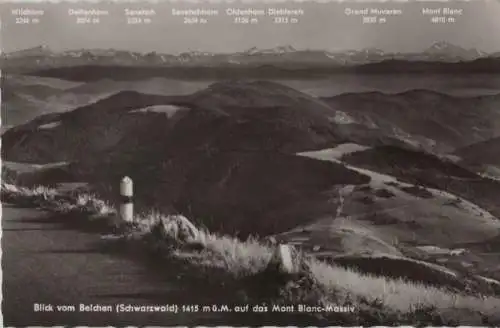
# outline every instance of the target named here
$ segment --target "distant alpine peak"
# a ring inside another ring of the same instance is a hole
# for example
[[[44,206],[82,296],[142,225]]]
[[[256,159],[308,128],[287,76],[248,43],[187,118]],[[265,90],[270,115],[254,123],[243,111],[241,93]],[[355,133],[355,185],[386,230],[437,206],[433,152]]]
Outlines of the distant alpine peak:
[[[62,52],[62,55],[73,56],[73,57],[90,56],[113,56],[116,54],[116,50],[112,49],[78,49],[76,50],[69,50]]]
[[[458,48],[458,46],[456,46],[446,41],[436,41],[432,43],[432,45],[428,48],[430,49],[441,50],[445,50],[451,48]]]
[[[436,41],[426,50],[429,51],[464,51],[475,52],[479,54],[483,54],[484,53],[476,49],[467,49],[460,46],[458,46],[446,41]]]
[[[383,50],[376,48],[362,48],[364,49],[356,50],[352,49],[344,51],[338,51],[335,53],[340,53],[353,56],[359,54],[365,54],[378,55],[382,56],[386,54],[387,53]]]
[[[52,54],[52,52],[50,48],[46,45],[41,45],[34,47],[20,50],[4,54],[9,57],[30,56],[45,55]]]
[[[269,54],[276,53],[274,54],[290,53],[298,51],[293,46],[289,45],[285,45],[283,46],[277,46],[273,48],[265,49],[260,49],[256,47],[253,47],[244,52],[247,54],[253,55],[256,54]]]
[[[286,52],[294,52],[298,51],[292,46],[290,45],[287,45],[283,46],[279,46],[274,48],[274,50],[281,53]]]
[[[437,54],[441,54],[457,56],[462,57],[466,59],[475,59],[481,57],[487,56],[487,53],[477,49],[473,48],[469,49],[459,46],[453,44],[445,41],[438,41],[433,43],[430,47],[426,49],[425,53]]]
[[[252,54],[258,53],[259,51],[259,49],[258,48],[254,46],[244,52],[251,55]]]
[[[45,51],[49,50],[49,46],[45,45],[42,44],[42,45],[37,46],[21,50],[22,51],[37,51],[35,50]]]
[[[208,52],[199,51],[195,50],[189,50],[191,51],[184,52],[179,55],[182,57],[194,57],[209,56],[213,55],[212,53]]]
[[[377,48],[366,48],[361,51],[363,52],[372,54],[381,55],[385,55],[385,51]]]

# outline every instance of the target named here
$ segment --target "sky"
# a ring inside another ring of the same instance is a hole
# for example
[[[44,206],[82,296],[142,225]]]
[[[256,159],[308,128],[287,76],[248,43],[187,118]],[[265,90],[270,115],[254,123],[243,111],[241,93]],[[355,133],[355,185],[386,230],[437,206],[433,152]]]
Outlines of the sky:
[[[25,0],[21,3],[0,1],[1,35],[1,48],[4,53],[41,45],[45,45],[56,51],[61,50],[89,48],[110,48],[143,52],[155,51],[174,54],[187,51],[232,52],[245,50],[252,47],[267,48],[290,45],[298,49],[316,49],[339,51],[350,49],[377,48],[387,51],[402,52],[421,51],[437,41],[445,41],[467,48],[475,48],[488,52],[500,52],[500,1],[494,0],[431,2],[314,2],[310,1],[296,2],[289,1],[278,3],[258,1],[223,3],[208,2],[198,3],[182,1],[171,2],[103,3],[76,2],[54,3],[35,3]],[[304,14],[296,17],[295,24],[274,24],[271,17],[259,16],[257,24],[233,24],[234,17],[224,14],[227,8],[256,9],[271,8],[303,9]],[[361,15],[346,15],[346,9],[361,9],[365,8],[402,9],[402,15],[386,16],[386,23],[363,24]],[[184,24],[183,17],[171,15],[172,9],[184,9],[189,8],[219,9],[219,16],[208,16],[206,24]],[[446,8],[463,9],[463,14],[455,17],[455,23],[431,23],[431,16],[422,14],[422,8]],[[109,15],[100,17],[100,24],[76,24],[76,16],[68,14],[68,9],[82,9],[108,10]],[[149,24],[127,24],[124,8],[154,9],[156,13]],[[16,24],[16,18],[11,11],[16,8],[43,9],[44,13],[37,24]]]

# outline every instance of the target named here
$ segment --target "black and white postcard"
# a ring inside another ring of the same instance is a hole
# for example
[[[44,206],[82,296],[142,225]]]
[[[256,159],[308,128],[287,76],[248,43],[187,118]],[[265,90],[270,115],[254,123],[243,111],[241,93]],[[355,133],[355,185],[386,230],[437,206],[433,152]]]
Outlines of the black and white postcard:
[[[4,1],[0,2],[2,267],[2,327],[147,326],[500,326],[500,2],[492,0],[460,1],[253,1]]]

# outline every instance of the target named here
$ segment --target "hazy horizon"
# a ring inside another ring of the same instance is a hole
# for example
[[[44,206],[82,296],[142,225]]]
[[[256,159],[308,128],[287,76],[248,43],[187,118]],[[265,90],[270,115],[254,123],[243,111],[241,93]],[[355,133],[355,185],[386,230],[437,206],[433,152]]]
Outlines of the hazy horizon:
[[[55,53],[59,53],[71,51],[88,50],[88,51],[95,50],[126,51],[145,54],[158,51],[140,51],[110,47],[106,48],[72,48],[55,50],[45,45],[41,44],[32,47],[14,50],[9,52],[2,52],[6,54],[13,53],[26,50],[35,49],[40,47],[44,47],[48,50],[52,51]],[[354,51],[358,51],[372,49],[384,50],[385,49],[375,48],[344,49],[342,50],[330,51],[326,49],[316,48],[298,48],[292,47],[297,51],[327,51],[332,52]],[[202,52],[216,54],[226,54],[237,53],[247,51],[254,47],[260,50],[272,49],[270,48],[263,48],[254,46],[236,51],[230,52],[216,52],[200,50],[191,50],[194,52]],[[274,48],[291,46],[287,44],[285,45],[278,45]],[[429,43],[429,46],[420,50],[424,51],[433,45]],[[484,52],[487,54],[492,53],[496,53],[499,51],[492,51],[488,52]],[[162,54],[172,54],[174,53],[159,52]],[[455,46],[460,46],[459,44],[455,44],[449,43]],[[401,53],[414,53],[412,52],[398,52]],[[387,51],[388,54],[393,52]],[[470,49],[474,49],[476,48],[468,48]],[[475,49],[477,50],[482,50],[480,49]]]
[[[495,31],[500,31],[500,1],[446,2],[390,2],[378,3],[331,2],[319,3],[315,2],[249,3],[218,3],[208,2],[200,4],[179,1],[172,3],[68,3],[0,3],[0,13],[2,20],[2,51],[7,53],[44,45],[55,51],[83,49],[113,49],[145,53],[155,51],[161,53],[176,54],[189,51],[204,51],[214,53],[231,53],[244,51],[253,47],[264,49],[289,45],[299,50],[308,49],[314,50],[339,51],[375,48],[388,52],[420,52],[434,43],[442,41],[468,49],[476,49],[489,53],[500,52],[500,38]],[[304,14],[298,17],[298,24],[273,24],[270,17],[259,18],[259,23],[255,25],[233,24],[234,16],[224,15],[225,10],[230,7],[264,9],[270,7],[303,9]],[[357,9],[370,8],[403,10],[401,15],[387,16],[386,24],[363,24],[360,16],[345,14],[346,8]],[[184,24],[181,17],[170,15],[172,8],[178,9],[197,8],[216,9],[222,13],[217,16],[211,16],[207,24]],[[439,8],[444,7],[463,9],[463,15],[456,17],[456,22],[448,24],[432,24],[429,16],[422,15],[422,8]],[[75,23],[75,16],[68,15],[68,10],[76,8],[108,10],[110,15],[101,17],[100,25],[80,25]],[[13,8],[25,8],[42,9],[46,12],[38,25],[15,24],[15,17],[10,14]],[[149,25],[127,25],[124,8],[137,9],[154,9],[156,13]]]

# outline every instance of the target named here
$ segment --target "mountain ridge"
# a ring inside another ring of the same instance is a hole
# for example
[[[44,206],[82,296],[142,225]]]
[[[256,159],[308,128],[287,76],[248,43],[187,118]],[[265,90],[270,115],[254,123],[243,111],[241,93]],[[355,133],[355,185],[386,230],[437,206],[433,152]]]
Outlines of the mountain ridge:
[[[161,66],[165,67],[186,66],[195,66],[218,67],[228,66],[295,65],[317,65],[347,67],[364,65],[387,61],[421,62],[432,63],[452,63],[469,62],[481,59],[493,59],[497,58],[494,53],[490,54],[476,49],[466,49],[444,41],[440,41],[432,44],[427,48],[419,52],[391,52],[373,48],[369,48],[357,50],[333,51],[313,49],[297,49],[290,45],[279,45],[272,48],[262,49],[255,47],[246,50],[229,53],[219,53],[199,51],[187,51],[177,54],[159,53],[155,51],[144,53],[133,51],[111,49],[88,49],[53,51],[48,47],[43,45],[8,53],[2,53],[1,57],[2,67],[19,69],[23,66],[30,67],[30,69],[82,65],[109,65],[116,64],[128,66]]]
[[[466,163],[479,164],[491,164],[500,167],[500,137],[497,137],[489,139],[483,141],[471,144],[456,150],[453,154],[457,156],[462,157]]]

